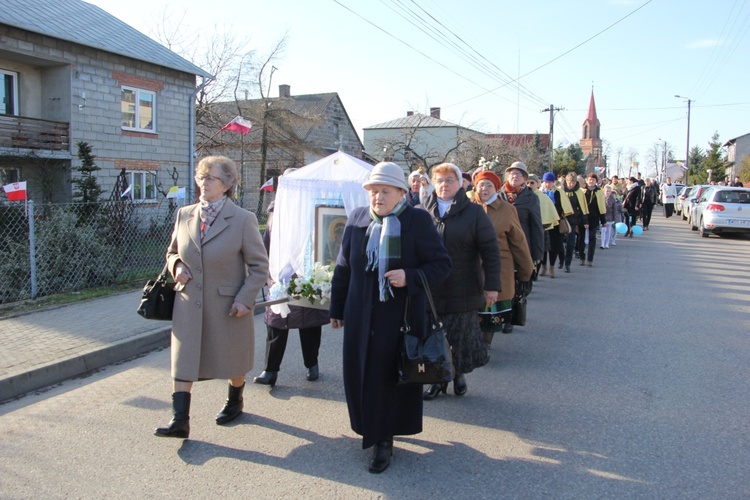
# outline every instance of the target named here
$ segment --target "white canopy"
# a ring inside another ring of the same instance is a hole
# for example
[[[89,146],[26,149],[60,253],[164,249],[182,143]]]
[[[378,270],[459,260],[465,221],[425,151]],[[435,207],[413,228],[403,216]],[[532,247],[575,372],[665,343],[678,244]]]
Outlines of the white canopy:
[[[368,206],[369,202],[366,190],[362,186],[374,166],[340,151],[339,151],[329,156],[321,159],[290,173],[279,177],[275,202],[273,226],[270,249],[270,272],[273,280],[279,283],[279,276],[286,278],[295,273],[301,276],[309,276],[314,266],[315,225],[316,206],[344,207],[347,216],[357,207]]]

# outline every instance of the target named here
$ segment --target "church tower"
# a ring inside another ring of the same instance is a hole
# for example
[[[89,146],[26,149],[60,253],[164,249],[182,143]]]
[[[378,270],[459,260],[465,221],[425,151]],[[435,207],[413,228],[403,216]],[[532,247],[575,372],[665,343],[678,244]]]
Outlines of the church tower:
[[[602,149],[602,142],[600,136],[600,123],[597,117],[594,96],[592,87],[588,114],[583,124],[583,134],[580,142],[580,146],[587,160],[587,173],[592,172],[599,174],[603,172]]]

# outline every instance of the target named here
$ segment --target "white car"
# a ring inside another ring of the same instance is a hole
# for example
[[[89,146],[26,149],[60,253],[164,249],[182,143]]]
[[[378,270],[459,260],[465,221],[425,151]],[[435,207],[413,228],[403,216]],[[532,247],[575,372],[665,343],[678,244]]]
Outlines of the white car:
[[[691,216],[691,228],[699,229],[701,236],[707,237],[711,234],[738,233],[743,232],[750,233],[750,188],[744,188],[724,186],[712,186],[708,189],[704,190],[694,207]]]

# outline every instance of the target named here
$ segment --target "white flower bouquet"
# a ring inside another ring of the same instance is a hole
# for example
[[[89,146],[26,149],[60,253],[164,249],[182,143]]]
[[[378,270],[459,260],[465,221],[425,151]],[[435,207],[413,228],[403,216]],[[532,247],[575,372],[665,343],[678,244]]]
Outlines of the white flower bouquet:
[[[310,277],[293,277],[287,286],[286,290],[287,296],[299,299],[307,299],[312,304],[325,305],[330,301],[331,287],[331,281],[333,274],[333,265],[326,265],[316,262]]]

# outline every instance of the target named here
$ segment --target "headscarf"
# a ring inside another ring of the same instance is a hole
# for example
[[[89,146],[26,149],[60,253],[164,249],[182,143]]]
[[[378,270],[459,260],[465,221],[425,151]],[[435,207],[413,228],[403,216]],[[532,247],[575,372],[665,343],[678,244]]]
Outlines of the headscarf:
[[[200,217],[201,221],[200,232],[200,239],[203,240],[206,233],[208,231],[226,202],[227,197],[225,194],[222,198],[214,202],[209,202],[201,196],[200,199]]]
[[[367,243],[366,248],[367,263],[364,271],[371,271],[378,270],[379,300],[383,302],[394,296],[393,290],[389,280],[383,275],[401,262],[401,226],[398,217],[406,208],[408,204],[405,198],[396,205],[392,211],[381,217],[370,208],[370,216],[372,220],[366,232]]]

